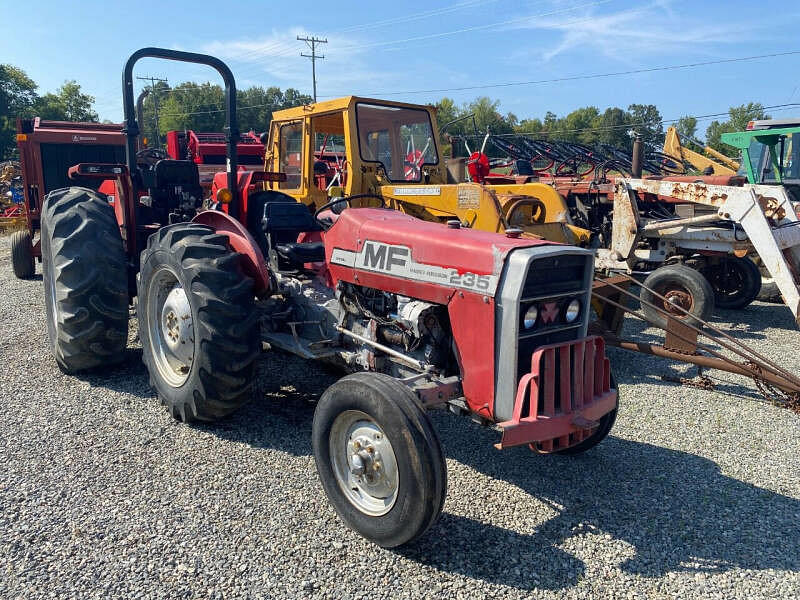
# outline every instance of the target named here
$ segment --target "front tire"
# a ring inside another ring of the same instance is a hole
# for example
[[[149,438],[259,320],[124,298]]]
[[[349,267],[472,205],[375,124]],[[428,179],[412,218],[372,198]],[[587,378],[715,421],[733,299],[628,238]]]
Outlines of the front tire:
[[[640,295],[642,311],[649,321],[662,329],[666,329],[667,318],[661,311],[668,312],[674,317],[698,327],[702,327],[702,321],[706,321],[712,316],[714,308],[714,291],[705,277],[698,271],[682,264],[673,264],[656,268],[644,281]],[[655,292],[667,300],[662,299],[652,292]],[[688,311],[688,315],[677,307]],[[655,305],[659,310],[647,304]]]
[[[54,356],[61,370],[69,374],[84,370],[116,363],[122,361],[127,341],[129,301],[126,256],[113,210],[106,200],[93,190],[79,187],[53,190],[45,199],[41,235],[43,279],[48,332]]]
[[[348,527],[382,547],[391,548],[408,543],[422,535],[439,518],[446,495],[446,466],[441,446],[430,421],[414,394],[407,386],[386,375],[374,373],[356,373],[340,380],[325,391],[315,410],[312,429],[314,455],[318,473],[325,492],[336,511]]]
[[[29,279],[35,274],[35,268],[32,239],[30,232],[26,230],[21,230],[13,233],[10,240],[12,260],[12,268],[16,277],[20,279]]]
[[[150,375],[151,384],[172,416],[184,422],[217,420],[231,414],[249,399],[260,339],[254,303],[253,282],[242,270],[241,255],[229,249],[227,236],[216,234],[212,228],[191,223],[181,223],[160,229],[149,238],[147,248],[142,254],[138,290],[138,308],[139,332],[143,349],[143,359]]]
[[[613,410],[600,418],[599,425],[587,438],[575,445],[564,449],[555,451],[554,454],[560,454],[570,456],[581,454],[593,448],[602,442],[608,436],[614,425],[616,420],[619,406],[619,390],[612,372],[610,379],[610,387],[617,389],[617,402]]]

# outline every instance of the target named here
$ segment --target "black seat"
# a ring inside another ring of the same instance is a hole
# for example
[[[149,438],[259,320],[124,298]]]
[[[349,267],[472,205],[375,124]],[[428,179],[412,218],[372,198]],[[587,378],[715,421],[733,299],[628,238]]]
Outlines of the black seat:
[[[292,265],[299,267],[305,263],[320,262],[325,261],[325,248],[323,242],[311,242],[307,243],[295,243],[281,244],[276,246],[276,250],[280,258],[282,258]]]
[[[159,188],[177,186],[200,187],[198,167],[194,162],[182,160],[163,159],[156,162],[154,169],[154,187]]]
[[[322,227],[311,213],[306,205],[298,202],[269,202],[264,205],[264,217],[262,221],[263,229],[266,235],[270,260],[274,267],[281,271],[302,269],[304,263],[324,261],[325,248],[321,242],[297,243],[297,238],[300,233],[317,232],[322,231]]]

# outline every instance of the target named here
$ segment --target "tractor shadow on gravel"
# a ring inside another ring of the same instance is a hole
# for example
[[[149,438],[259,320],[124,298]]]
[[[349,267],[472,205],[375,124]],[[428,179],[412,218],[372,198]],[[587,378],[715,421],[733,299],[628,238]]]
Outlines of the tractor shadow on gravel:
[[[490,446],[496,435],[464,421],[440,416],[434,418],[447,456],[489,476],[515,485],[559,514],[531,530],[520,531],[490,525],[502,519],[497,506],[478,520],[445,512],[435,527],[415,545],[402,551],[406,557],[439,569],[521,589],[563,589],[573,586],[586,577],[602,577],[604,572],[615,571],[645,577],[661,577],[670,572],[723,572],[732,568],[800,571],[800,557],[795,543],[800,537],[800,501],[723,475],[715,462],[694,455],[648,444],[611,437],[585,455],[576,458],[534,455],[525,447],[498,452]],[[558,546],[573,537],[587,562]],[[606,558],[613,555],[604,545],[620,546],[620,542],[631,547],[622,549],[620,561]]]
[[[497,452],[492,446],[497,434],[437,410],[431,414],[447,457],[495,480],[509,483],[544,504],[557,515],[537,526],[515,511],[516,527],[508,528],[492,524],[503,522],[516,507],[482,499],[491,493],[475,489],[475,518],[449,513],[447,501],[440,521],[415,544],[395,551],[408,559],[445,571],[524,590],[540,589],[563,590],[588,577],[601,577],[607,571],[657,578],[669,572],[723,572],[732,568],[755,569],[800,570],[800,557],[795,548],[800,536],[800,501],[724,476],[715,462],[687,453],[611,436],[588,454],[574,458],[535,455],[524,447]],[[278,351],[265,355],[260,362],[254,401],[235,415],[213,426],[200,426],[221,437],[258,448],[272,448],[300,456],[311,456],[311,425],[315,403],[324,390],[342,375]],[[567,541],[580,543],[580,557],[566,551],[561,545]],[[608,544],[614,544],[620,558],[611,560]]]

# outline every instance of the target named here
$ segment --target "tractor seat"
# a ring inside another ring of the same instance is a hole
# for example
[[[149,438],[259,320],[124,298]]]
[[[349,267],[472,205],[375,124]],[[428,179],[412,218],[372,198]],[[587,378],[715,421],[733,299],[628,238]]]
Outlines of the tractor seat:
[[[267,238],[270,260],[279,271],[286,271],[302,269],[305,263],[324,261],[325,249],[321,242],[298,243],[297,238],[302,233],[322,231],[322,227],[311,213],[306,205],[298,202],[268,202],[264,207],[262,226]]]
[[[276,249],[278,256],[294,266],[299,268],[306,263],[321,262],[325,261],[325,248],[323,242],[311,242],[307,243],[291,243],[276,245]]]

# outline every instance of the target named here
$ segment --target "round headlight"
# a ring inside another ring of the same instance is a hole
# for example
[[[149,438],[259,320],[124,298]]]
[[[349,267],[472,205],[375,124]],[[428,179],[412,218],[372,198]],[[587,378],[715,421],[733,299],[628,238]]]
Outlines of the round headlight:
[[[535,325],[538,315],[538,307],[535,305],[531,305],[525,313],[523,321],[523,325],[525,329],[531,329]]]
[[[580,314],[581,305],[579,300],[574,299],[569,302],[566,308],[564,315],[567,323],[572,323],[577,320],[577,319]]]

